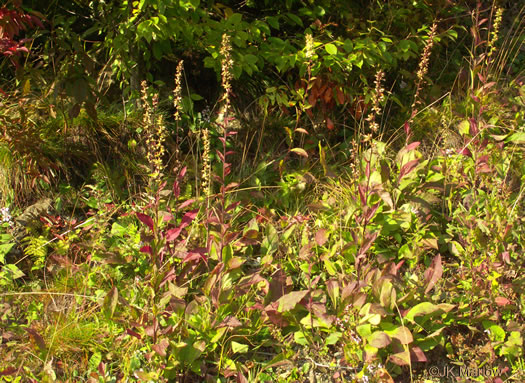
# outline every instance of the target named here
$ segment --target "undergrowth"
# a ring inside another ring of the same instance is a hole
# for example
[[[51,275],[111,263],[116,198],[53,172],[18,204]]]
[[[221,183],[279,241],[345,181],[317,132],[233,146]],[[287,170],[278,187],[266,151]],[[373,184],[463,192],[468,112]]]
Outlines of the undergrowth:
[[[270,132],[248,142],[232,104],[235,61],[229,34],[223,34],[220,52],[222,96],[210,116],[194,112],[191,97],[182,96],[183,62],[176,68],[173,123],[159,105],[159,96],[143,82],[140,111],[133,116],[100,114],[95,123],[81,110],[75,118],[50,116],[45,126],[23,113],[30,106],[5,100],[1,118],[4,139],[0,144],[0,200],[12,209],[2,208],[0,230],[0,382],[227,382],[429,382],[457,378],[461,381],[521,381],[525,378],[523,346],[525,306],[524,290],[525,208],[525,87],[523,71],[506,72],[522,49],[523,23],[518,21],[500,38],[501,9],[492,6],[488,23],[476,8],[473,13],[473,45],[469,51],[468,74],[461,88],[452,89],[430,103],[424,98],[434,42],[438,43],[438,23],[428,29],[405,122],[395,131],[384,129],[393,95],[384,83],[386,74],[380,68],[352,114],[358,127],[342,142],[301,127],[314,122],[312,99],[305,92],[318,89],[312,72],[315,41],[305,41],[305,83],[291,92],[296,115],[295,122],[286,117],[285,137],[278,143]],[[30,215],[22,202],[34,201],[43,196],[51,197],[53,206]],[[39,151],[26,144],[35,134],[48,136],[38,158],[30,155]],[[246,149],[257,141],[256,151]],[[192,123],[186,133],[183,122]]]

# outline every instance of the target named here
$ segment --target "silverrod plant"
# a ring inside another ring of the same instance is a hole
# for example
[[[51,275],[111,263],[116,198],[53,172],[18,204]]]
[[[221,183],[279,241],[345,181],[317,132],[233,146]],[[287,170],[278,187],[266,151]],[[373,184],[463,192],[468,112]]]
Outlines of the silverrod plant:
[[[77,35],[83,24],[71,25],[57,16],[53,39],[80,38],[71,62],[98,65],[105,45],[128,41],[136,43],[113,47],[114,58],[95,83],[101,91],[71,96],[56,83],[44,99],[64,115],[47,116],[50,105],[33,110],[29,101],[48,77],[31,77],[29,90],[1,100],[6,106],[0,114],[6,137],[13,141],[18,131],[45,141],[44,126],[50,133],[47,149],[68,142],[92,146],[97,161],[78,161],[89,173],[77,186],[73,170],[56,172],[25,207],[2,194],[0,210],[0,382],[404,382],[471,381],[500,383],[524,380],[525,250],[525,88],[523,68],[524,7],[511,14],[503,3],[480,3],[471,10],[444,1],[440,10],[426,1],[375,3],[356,9],[357,1],[259,3],[247,1],[241,7],[216,2],[148,0],[114,8],[109,2],[88,9],[120,19],[123,23],[101,30],[106,40],[88,42],[96,47],[84,52],[90,33]],[[141,105],[131,114],[128,99],[116,105],[120,121],[108,127],[102,99],[111,64],[118,68],[123,95],[136,93]],[[1,142],[21,170],[23,166],[20,142]],[[74,83],[82,78],[83,65],[61,74]],[[97,119],[84,126],[93,96],[97,100]],[[126,172],[132,175],[111,187],[110,176]],[[88,11],[80,4],[63,19]],[[453,67],[458,70],[457,82],[445,81]],[[0,188],[13,191],[14,173]],[[359,22],[359,12],[368,12],[371,23]],[[199,111],[216,102],[208,119]],[[70,141],[56,138],[66,130]],[[43,166],[51,151],[37,160]],[[125,142],[136,142],[127,152]]]

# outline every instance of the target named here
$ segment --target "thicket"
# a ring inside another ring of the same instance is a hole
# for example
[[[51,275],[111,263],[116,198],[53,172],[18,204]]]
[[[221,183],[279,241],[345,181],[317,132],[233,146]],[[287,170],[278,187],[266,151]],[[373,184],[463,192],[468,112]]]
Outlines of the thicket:
[[[524,7],[514,1],[370,1],[354,0],[218,1],[211,0],[63,1],[11,0],[0,8],[0,187],[0,381],[176,382],[210,381],[427,382],[452,378],[468,381],[522,381],[524,377],[523,341],[524,289],[525,92]]]

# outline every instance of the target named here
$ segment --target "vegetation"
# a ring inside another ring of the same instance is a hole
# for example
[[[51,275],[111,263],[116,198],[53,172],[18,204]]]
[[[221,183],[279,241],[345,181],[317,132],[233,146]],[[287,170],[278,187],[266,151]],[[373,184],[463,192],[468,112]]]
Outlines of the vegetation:
[[[523,340],[525,333],[525,201],[525,10],[517,2],[477,1],[248,0],[243,2],[206,0],[73,1],[10,0],[0,8],[0,138],[0,382],[404,382],[465,381],[516,382],[525,380]]]

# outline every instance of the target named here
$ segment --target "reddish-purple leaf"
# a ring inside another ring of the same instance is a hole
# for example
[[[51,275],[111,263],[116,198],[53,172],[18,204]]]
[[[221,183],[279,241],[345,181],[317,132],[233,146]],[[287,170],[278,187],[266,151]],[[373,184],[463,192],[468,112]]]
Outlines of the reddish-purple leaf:
[[[412,361],[423,362],[427,362],[427,359],[424,353],[421,348],[417,346],[413,346],[412,348],[411,346],[410,353],[411,359]]]
[[[237,374],[236,379],[236,383],[249,383],[248,379],[244,376],[242,372],[238,371]]]
[[[45,342],[42,336],[35,330],[31,328],[24,328],[25,331],[28,332],[35,342],[41,351],[45,351],[46,347]]]
[[[165,237],[167,242],[171,242],[177,239],[183,229],[182,224],[181,226],[173,228],[167,231]]]
[[[400,171],[399,180],[400,180],[406,175],[407,175],[414,170],[419,163],[419,159],[415,159],[415,160],[410,161],[403,165]]]
[[[327,234],[327,230],[325,229],[321,229],[317,231],[315,235],[315,240],[317,244],[317,245],[322,246],[326,243],[328,239]]]
[[[151,217],[145,214],[138,212],[137,211],[136,215],[139,220],[150,228],[151,231],[155,230],[154,229],[154,225],[153,221]]]
[[[221,161],[221,162],[225,162],[225,158],[223,154],[218,150],[216,150],[216,153]]]
[[[130,329],[126,329],[126,333],[131,336],[135,337],[140,340],[141,339],[141,335],[135,331]]]
[[[358,185],[358,191],[359,193],[362,206],[365,206],[366,204],[366,199],[365,190],[363,186],[362,185]]]
[[[234,316],[227,316],[218,326],[219,328],[222,327],[234,328],[242,326],[242,323]]]
[[[159,343],[152,346],[152,348],[156,353],[162,357],[164,357],[167,355],[166,351],[169,345],[169,341],[167,338],[163,338]]]
[[[470,157],[472,157],[472,154],[468,148],[464,147],[465,148],[459,149],[457,153],[460,154]]]
[[[499,296],[501,297],[495,297],[495,303],[499,306],[505,306],[511,304],[511,301],[504,297]]]
[[[207,256],[206,258],[207,249],[205,248],[195,248],[187,253],[186,257],[183,260],[183,262],[190,262],[196,260],[200,260],[202,259],[206,264],[207,262]]]
[[[17,370],[16,368],[11,366],[12,367],[7,367],[7,368],[1,371],[0,372],[0,376],[2,376],[13,375]]]
[[[180,171],[178,175],[178,178],[181,179],[184,177],[187,171],[187,167],[185,165]]]
[[[173,184],[173,190],[174,198],[177,199],[179,198],[180,194],[180,186],[178,181],[176,179]]]
[[[233,182],[229,184],[225,187],[226,188],[223,190],[228,191],[231,189],[235,188],[239,186],[239,183]]]
[[[238,206],[240,205],[241,201],[237,201],[231,204],[227,207],[226,208],[226,212],[228,212],[233,209],[234,209]]]
[[[420,144],[420,142],[416,141],[417,142],[413,142],[406,146],[404,149],[406,152],[409,152],[417,148]]]
[[[190,200],[185,201],[178,206],[178,210],[182,210],[193,203],[196,200],[192,199],[188,199]]]
[[[470,122],[469,131],[470,135],[473,136],[477,135],[479,131],[478,126],[478,122],[473,118],[469,118],[469,124]],[[478,101],[479,103],[479,98]]]
[[[365,235],[365,239],[363,243],[358,252],[358,256],[361,257],[368,251],[374,242],[377,237],[379,233],[380,232],[375,232],[373,233],[368,233]]]
[[[425,294],[426,294],[433,288],[435,284],[441,277],[443,272],[441,258],[439,253],[432,261],[429,268],[424,273],[426,285]]]
[[[380,204],[379,202],[377,203],[371,207],[366,209],[364,216],[365,219],[368,223],[375,214]]]
[[[295,306],[310,292],[307,290],[303,290],[301,291],[293,291],[279,298],[278,303],[279,303],[278,310],[280,312],[286,312],[291,310],[295,308]]]
[[[410,137],[411,133],[411,130],[409,122],[405,122],[404,127],[404,131],[407,137]]]
[[[140,248],[140,252],[146,253],[151,255],[152,254],[152,250],[151,246],[147,245],[144,246]]]
[[[105,364],[101,361],[98,366],[97,368],[100,375],[105,376]]]

